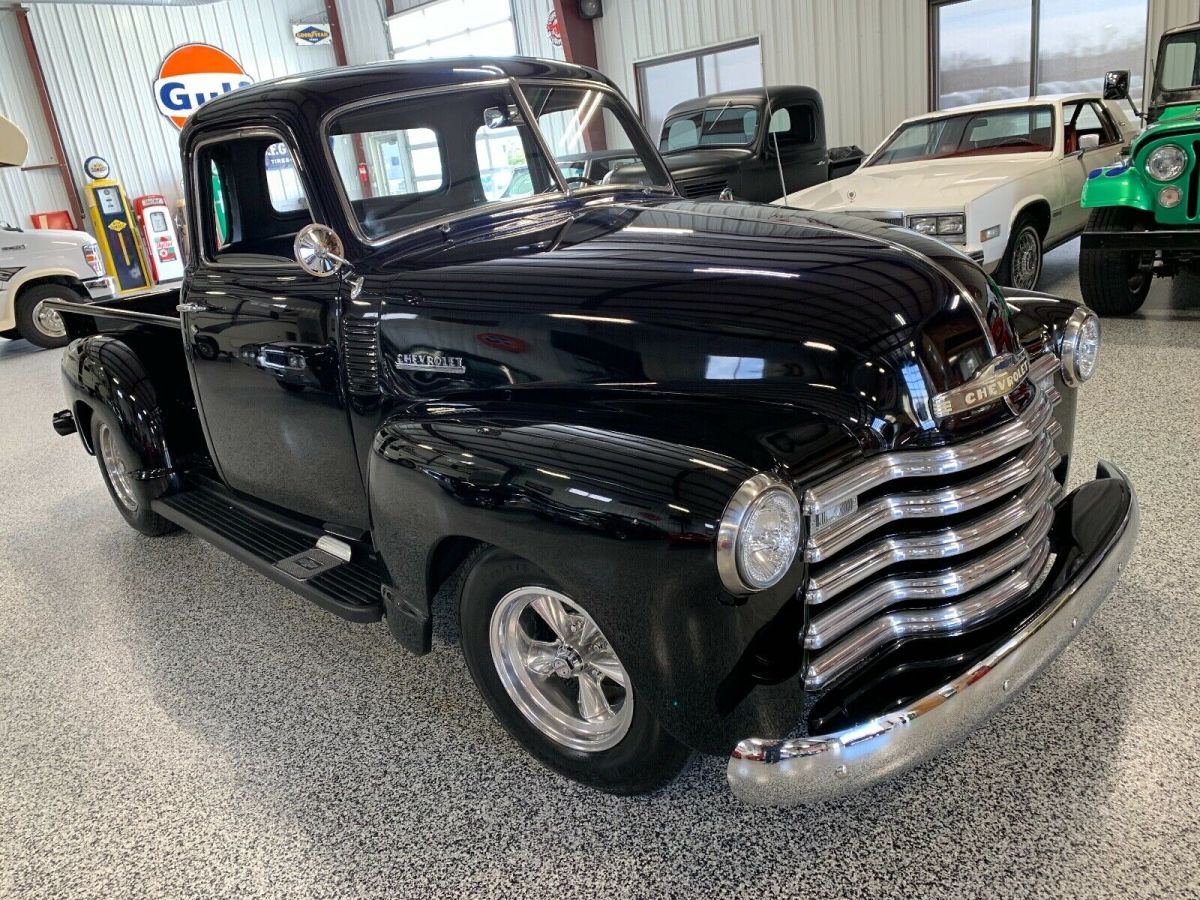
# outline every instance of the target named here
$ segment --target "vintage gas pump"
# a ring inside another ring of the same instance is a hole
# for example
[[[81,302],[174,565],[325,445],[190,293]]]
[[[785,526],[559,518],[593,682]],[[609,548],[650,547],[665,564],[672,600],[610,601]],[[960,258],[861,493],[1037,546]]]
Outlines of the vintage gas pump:
[[[106,161],[93,155],[85,163],[85,170],[91,179],[85,187],[89,217],[106,263],[107,270],[115,276],[119,295],[150,286],[149,272],[137,232],[136,222],[121,184],[117,181],[109,178],[110,170]]]
[[[144,239],[145,248],[154,281],[159,283],[183,279],[184,267],[180,249],[180,243],[165,198],[160,195],[146,195],[135,199],[134,204]]]

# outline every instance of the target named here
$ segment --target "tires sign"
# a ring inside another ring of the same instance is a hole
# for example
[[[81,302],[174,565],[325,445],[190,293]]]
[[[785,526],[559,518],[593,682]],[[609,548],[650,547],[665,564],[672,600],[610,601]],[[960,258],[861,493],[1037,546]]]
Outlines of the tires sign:
[[[192,112],[210,100],[248,85],[253,81],[235,59],[223,50],[210,45],[192,43],[177,47],[164,58],[153,86],[157,106],[161,114],[181,129]]]

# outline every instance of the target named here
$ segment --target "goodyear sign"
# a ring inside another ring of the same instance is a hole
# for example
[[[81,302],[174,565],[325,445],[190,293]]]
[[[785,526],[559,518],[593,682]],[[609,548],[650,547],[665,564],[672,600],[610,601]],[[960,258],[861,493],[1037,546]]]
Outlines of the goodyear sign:
[[[294,23],[292,27],[294,40],[297,45],[321,45],[332,44],[332,35],[329,23]]]
[[[163,60],[153,87],[157,106],[161,114],[170,119],[177,128],[182,128],[188,116],[203,104],[221,95],[248,85],[253,81],[235,59],[224,51],[211,45],[192,43],[175,47]]]

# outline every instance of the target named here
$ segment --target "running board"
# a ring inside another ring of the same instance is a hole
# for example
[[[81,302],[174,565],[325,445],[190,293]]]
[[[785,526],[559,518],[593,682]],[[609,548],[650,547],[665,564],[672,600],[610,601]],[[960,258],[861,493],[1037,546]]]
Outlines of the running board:
[[[236,503],[220,488],[203,485],[152,501],[153,511],[222,550],[268,577],[336,615],[355,622],[379,621],[383,614],[382,591],[384,570],[376,555],[360,550],[353,552],[349,544],[329,535],[316,539],[302,527],[290,528],[276,516],[257,515],[243,503]]]

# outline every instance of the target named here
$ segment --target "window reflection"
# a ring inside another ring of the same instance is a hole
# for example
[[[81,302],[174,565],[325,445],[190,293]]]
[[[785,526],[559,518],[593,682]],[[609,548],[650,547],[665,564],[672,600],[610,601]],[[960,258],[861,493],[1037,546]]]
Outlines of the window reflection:
[[[763,378],[765,363],[764,358],[719,356],[708,356],[706,375],[706,380],[755,380]]]

